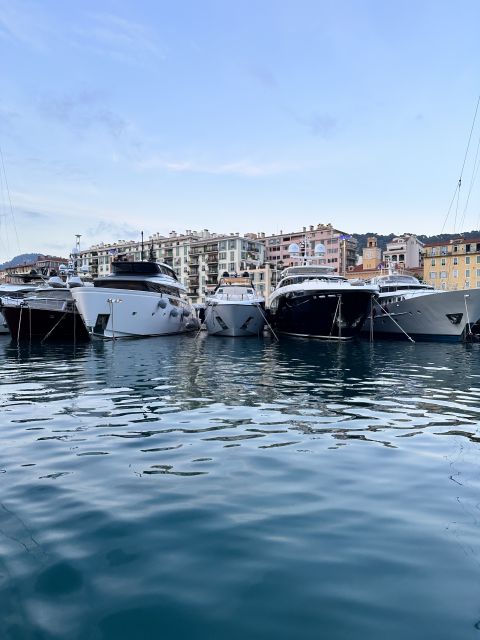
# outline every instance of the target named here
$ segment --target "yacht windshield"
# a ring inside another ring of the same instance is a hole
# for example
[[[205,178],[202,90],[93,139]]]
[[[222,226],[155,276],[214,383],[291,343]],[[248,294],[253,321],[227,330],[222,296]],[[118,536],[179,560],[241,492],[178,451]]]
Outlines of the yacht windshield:
[[[112,263],[112,267],[114,275],[156,275],[163,274],[172,277],[173,279],[177,279],[174,271],[165,265],[151,262],[139,262],[117,261]]]
[[[315,280],[325,282],[342,282],[346,280],[341,276],[321,275],[297,275],[295,276],[290,276],[285,278],[280,282],[279,287],[297,284],[302,282]]]
[[[163,284],[146,280],[134,280],[109,279],[103,279],[94,281],[94,286],[98,288],[106,288],[136,291],[141,291],[152,292],[160,294],[178,296],[180,292],[175,287],[171,287]]]

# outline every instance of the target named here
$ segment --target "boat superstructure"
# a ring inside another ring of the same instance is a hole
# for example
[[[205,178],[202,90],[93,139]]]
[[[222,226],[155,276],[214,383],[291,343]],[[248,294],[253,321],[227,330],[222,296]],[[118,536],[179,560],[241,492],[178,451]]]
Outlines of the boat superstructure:
[[[402,337],[406,334],[416,340],[461,341],[477,335],[480,330],[480,289],[461,289],[448,291],[441,289],[436,289],[429,285],[420,282],[414,276],[389,270],[388,274],[376,276],[369,281],[379,287],[379,297],[370,315],[366,320],[362,331],[373,333],[373,336],[395,338]]]
[[[236,277],[228,277],[224,276],[220,281],[212,295],[207,298],[205,308],[205,324],[209,335],[232,336],[257,336],[261,334],[265,325],[264,298],[256,292],[251,281],[248,276]]]
[[[167,265],[155,262],[131,261],[124,259],[118,259],[112,262],[112,274],[95,279],[92,287],[81,287],[72,292],[78,309],[90,333],[105,338],[155,336],[181,333],[197,329],[199,324],[193,308],[186,299],[186,289],[177,279],[174,271]]]
[[[270,297],[270,311],[273,324],[279,332],[297,336],[327,339],[350,339],[358,334],[371,308],[372,298],[378,291],[376,284],[354,283],[335,273],[334,268],[329,265],[312,263],[291,266],[282,271],[278,285]]]

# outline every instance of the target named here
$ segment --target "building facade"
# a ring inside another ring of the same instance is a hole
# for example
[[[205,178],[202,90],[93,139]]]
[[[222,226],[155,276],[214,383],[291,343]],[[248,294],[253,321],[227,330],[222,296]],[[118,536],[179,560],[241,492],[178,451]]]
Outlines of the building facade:
[[[374,270],[378,269],[382,261],[382,254],[381,250],[378,246],[376,237],[367,237],[367,245],[362,251],[362,262],[363,270]]]
[[[121,240],[112,244],[101,243],[79,252],[80,271],[88,273],[94,278],[110,274],[112,261],[119,255],[126,254],[136,261],[147,260],[152,256],[154,260],[169,265],[175,272],[179,281],[185,286],[192,303],[203,303],[206,295],[214,289],[223,273],[239,273],[259,267],[265,263],[265,248],[263,243],[255,239],[234,234],[226,235],[211,233],[206,229],[200,232],[188,230],[183,234],[178,234],[173,230],[168,237],[155,234],[144,240],[142,253],[142,241],[129,241]]]
[[[23,264],[4,268],[0,274],[0,282],[10,282],[17,276],[25,276],[31,274],[38,275],[47,278],[51,275],[57,275],[68,262],[68,258],[56,257],[58,256],[39,255],[37,259]]]
[[[449,290],[476,288],[480,287],[480,239],[468,240],[460,237],[452,240],[447,243],[429,243],[425,245],[424,272],[424,281],[438,288]]]
[[[423,265],[424,245],[414,234],[406,234],[394,238],[388,243],[386,249],[383,253],[383,262],[387,265],[389,264],[400,269],[417,269]]]
[[[289,251],[289,246],[293,243],[298,244],[306,255],[314,255],[316,245],[323,244],[325,248],[325,263],[331,265],[337,273],[344,274],[350,266],[355,266],[357,258],[357,241],[345,233],[335,228],[329,223],[306,227],[301,230],[287,233],[282,233],[267,236],[263,233],[249,235],[262,241],[265,245],[265,261],[279,269],[294,264]]]

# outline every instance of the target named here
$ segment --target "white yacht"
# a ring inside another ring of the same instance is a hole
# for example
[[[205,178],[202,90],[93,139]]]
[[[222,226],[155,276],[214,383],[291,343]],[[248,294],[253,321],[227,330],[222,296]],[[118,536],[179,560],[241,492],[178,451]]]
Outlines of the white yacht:
[[[263,297],[257,294],[250,280],[246,275],[242,277],[223,277],[212,295],[206,300],[205,311],[205,324],[209,335],[232,336],[257,336],[262,333],[265,322],[265,314],[264,309],[265,301]]]
[[[480,289],[464,289],[448,291],[436,289],[429,285],[419,282],[414,276],[391,271],[389,273],[373,278],[369,281],[379,287],[378,299],[364,325],[363,332],[373,332],[373,336],[397,338],[407,335],[416,340],[461,341],[477,337],[480,332]]]
[[[80,287],[71,291],[78,310],[91,334],[107,338],[156,336],[181,333],[197,329],[199,324],[193,308],[186,299],[186,289],[177,279],[173,270],[168,265],[151,262],[141,262],[118,259],[112,263],[113,274],[95,279],[92,287]]]
[[[345,340],[352,338],[359,333],[373,303],[372,298],[378,291],[376,284],[354,283],[335,273],[334,268],[328,265],[308,263],[289,267],[282,271],[278,285],[270,297],[270,311],[272,323],[278,332],[295,336]]]

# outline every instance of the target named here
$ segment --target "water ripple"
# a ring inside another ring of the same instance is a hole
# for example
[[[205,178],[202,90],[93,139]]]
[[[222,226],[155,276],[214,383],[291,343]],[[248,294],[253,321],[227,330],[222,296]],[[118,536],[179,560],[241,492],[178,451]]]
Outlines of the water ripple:
[[[480,377],[479,345],[442,345],[390,343],[320,344],[306,341],[218,340],[201,335],[112,343],[95,342],[73,348],[57,345],[16,346],[1,337],[0,406],[2,410],[0,468],[0,570],[0,638],[89,638],[93,640],[165,637],[212,638],[330,638],[474,638],[479,616],[477,589],[480,568],[479,503],[480,475],[478,466]]]

